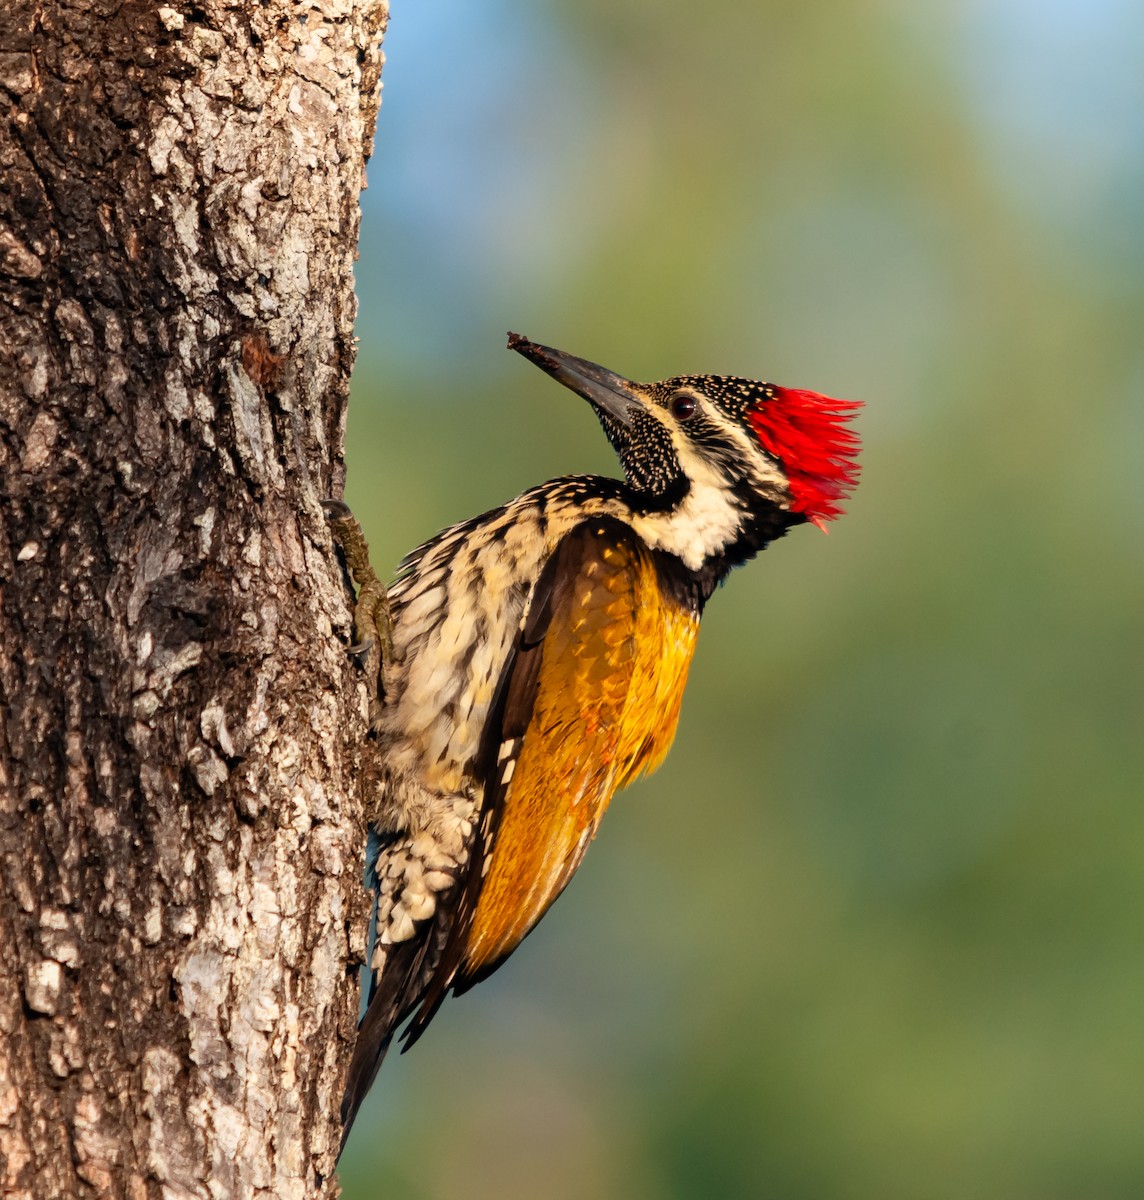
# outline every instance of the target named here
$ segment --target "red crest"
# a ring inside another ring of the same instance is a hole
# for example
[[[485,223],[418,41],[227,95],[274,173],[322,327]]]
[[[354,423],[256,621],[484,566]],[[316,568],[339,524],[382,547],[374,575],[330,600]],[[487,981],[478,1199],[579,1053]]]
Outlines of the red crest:
[[[779,460],[788,478],[792,511],[804,513],[809,521],[825,531],[825,523],[841,515],[841,503],[856,485],[859,472],[857,460],[861,440],[847,425],[862,406],[861,402],[837,400],[814,392],[767,385],[767,397],[748,410],[748,420],[766,451]]]

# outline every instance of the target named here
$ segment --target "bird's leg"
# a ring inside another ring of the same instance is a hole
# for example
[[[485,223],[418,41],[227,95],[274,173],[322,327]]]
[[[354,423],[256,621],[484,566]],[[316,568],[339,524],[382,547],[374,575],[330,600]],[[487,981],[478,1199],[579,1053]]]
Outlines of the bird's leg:
[[[353,616],[356,642],[349,650],[359,656],[369,681],[370,693],[370,727],[377,728],[382,701],[381,672],[383,667],[392,657],[391,626],[387,590],[370,563],[368,545],[360,525],[347,505],[343,501],[328,500],[323,502],[333,537],[340,547],[357,590]]]

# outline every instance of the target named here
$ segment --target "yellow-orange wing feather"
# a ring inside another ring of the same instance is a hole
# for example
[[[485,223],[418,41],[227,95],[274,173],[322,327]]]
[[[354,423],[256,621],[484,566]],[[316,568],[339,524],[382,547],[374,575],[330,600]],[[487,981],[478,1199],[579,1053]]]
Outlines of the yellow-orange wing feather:
[[[699,618],[663,594],[651,553],[622,522],[601,520],[585,523],[563,540],[554,557],[550,587],[529,614],[508,684],[500,755],[489,783],[498,807],[491,847],[484,856],[482,885],[465,941],[461,983],[471,982],[497,965],[533,927],[575,873],[615,790],[641,771],[659,765],[673,739]]]

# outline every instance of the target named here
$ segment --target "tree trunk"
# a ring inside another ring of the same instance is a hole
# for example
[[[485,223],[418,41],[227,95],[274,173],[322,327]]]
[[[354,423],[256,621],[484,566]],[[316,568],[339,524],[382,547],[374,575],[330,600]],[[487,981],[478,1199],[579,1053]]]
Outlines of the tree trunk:
[[[0,0],[0,673],[0,1194],[6,1197],[332,1197],[339,1094],[357,1015],[357,977],[366,903],[359,879],[363,834],[356,780],[367,706],[361,673],[347,656],[346,592],[319,501],[342,493],[343,439],[355,310],[351,272],[359,226],[358,192],[376,118],[385,0],[169,0]]]

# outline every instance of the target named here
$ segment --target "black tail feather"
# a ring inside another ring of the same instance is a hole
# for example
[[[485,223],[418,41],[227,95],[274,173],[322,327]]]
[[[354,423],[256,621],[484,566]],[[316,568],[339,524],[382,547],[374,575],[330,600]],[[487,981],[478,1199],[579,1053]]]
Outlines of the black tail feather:
[[[341,1111],[343,1130],[339,1155],[344,1148],[357,1113],[379,1070],[396,1030],[417,1002],[424,987],[422,977],[428,937],[414,937],[389,948],[383,968],[375,977],[368,1007],[359,1024],[357,1039],[347,1076]]]
[[[339,1159],[344,1149],[359,1109],[378,1073],[391,1041],[396,1024],[391,1010],[385,1012],[380,1005],[372,1005],[359,1027],[357,1042],[349,1069],[341,1108],[342,1134],[339,1150]]]
[[[347,1076],[341,1111],[343,1129],[339,1157],[344,1148],[358,1111],[376,1077],[396,1031],[422,1001],[439,961],[448,926],[448,905],[439,905],[434,917],[423,923],[413,937],[389,947],[382,969],[374,974],[368,1007],[358,1026],[358,1035]]]

